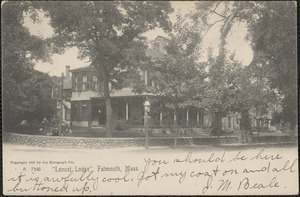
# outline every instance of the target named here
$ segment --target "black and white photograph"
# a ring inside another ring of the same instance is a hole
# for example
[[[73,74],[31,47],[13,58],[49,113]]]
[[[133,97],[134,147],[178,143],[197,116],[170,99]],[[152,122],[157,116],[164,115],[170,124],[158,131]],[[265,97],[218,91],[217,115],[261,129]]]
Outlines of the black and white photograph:
[[[297,21],[297,1],[1,1],[2,139],[3,195],[70,196],[135,195],[294,195],[299,194],[298,141]]]

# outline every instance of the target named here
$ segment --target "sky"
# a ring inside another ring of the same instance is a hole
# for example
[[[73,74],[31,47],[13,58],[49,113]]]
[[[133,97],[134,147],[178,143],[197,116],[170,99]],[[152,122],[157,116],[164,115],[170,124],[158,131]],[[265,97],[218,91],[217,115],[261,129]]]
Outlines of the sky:
[[[78,49],[75,47],[68,49],[63,55],[54,54],[52,57],[53,63],[37,61],[36,64],[35,69],[40,71],[45,72],[52,76],[61,76],[63,71],[65,73],[65,66],[69,64],[72,69],[89,65],[88,59],[81,60],[77,58],[78,54]],[[236,52],[236,58],[244,65],[248,65],[251,61],[253,56],[251,48],[248,42],[245,41],[244,38],[247,32],[244,24],[240,24],[238,25],[234,25],[227,39],[227,49],[232,52]],[[49,18],[44,17],[43,13],[39,13],[40,19],[41,19],[39,23],[32,23],[29,17],[25,17],[24,22],[24,26],[28,28],[31,34],[39,36],[44,38],[51,37],[54,33],[52,28],[49,24],[50,21]],[[215,56],[218,52],[219,36],[219,30],[220,26],[215,25],[206,35],[203,40],[203,44],[202,49],[205,52],[208,47],[213,47]],[[191,12],[194,8],[195,2],[184,1],[178,1],[170,3],[174,9],[174,12],[170,16],[170,20],[174,23],[176,19],[176,15],[180,12],[184,14]],[[149,41],[154,39],[158,36],[166,36],[162,29],[158,29],[145,33],[144,36],[146,36]],[[206,57],[205,55],[201,58],[203,62]]]

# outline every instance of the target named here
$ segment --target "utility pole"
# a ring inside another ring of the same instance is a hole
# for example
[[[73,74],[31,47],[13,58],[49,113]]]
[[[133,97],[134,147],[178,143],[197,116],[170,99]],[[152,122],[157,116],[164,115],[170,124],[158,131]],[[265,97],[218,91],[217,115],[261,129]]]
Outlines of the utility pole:
[[[62,73],[61,81],[60,100],[60,114],[59,129],[59,134],[57,135],[61,136],[62,132],[62,124],[63,108],[63,88],[64,74]]]

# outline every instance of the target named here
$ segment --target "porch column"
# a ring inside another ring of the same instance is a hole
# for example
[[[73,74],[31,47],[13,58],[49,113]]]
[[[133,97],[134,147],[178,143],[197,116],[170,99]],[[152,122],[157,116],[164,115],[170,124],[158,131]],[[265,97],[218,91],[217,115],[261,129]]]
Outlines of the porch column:
[[[160,112],[160,125],[162,125],[162,112]],[[162,106],[162,105],[161,104],[161,106]]]
[[[176,114],[174,114],[174,123],[176,123]]]
[[[145,77],[144,78],[146,87],[148,84],[148,73],[146,69],[145,71]]]
[[[188,126],[189,120],[189,110],[187,108],[186,115],[186,123]]]
[[[199,111],[197,111],[197,124],[199,124]]]
[[[129,117],[128,114],[129,116],[128,110],[129,112],[128,107],[128,102],[126,100],[126,112],[125,116],[126,114],[125,118],[127,121]]]
[[[236,120],[235,116],[232,116],[233,124],[233,129],[236,129]]]
[[[160,112],[160,125],[162,125],[162,112]],[[162,108],[162,104],[160,104],[161,109]]]

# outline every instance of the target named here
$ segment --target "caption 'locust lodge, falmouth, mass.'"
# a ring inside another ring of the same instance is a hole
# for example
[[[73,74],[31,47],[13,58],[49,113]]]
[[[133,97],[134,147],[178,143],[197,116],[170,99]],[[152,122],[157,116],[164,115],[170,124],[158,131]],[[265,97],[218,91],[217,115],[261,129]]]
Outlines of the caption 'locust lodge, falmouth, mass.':
[[[69,122],[72,126],[87,127],[98,127],[106,124],[105,101],[103,95],[103,85],[99,71],[92,66],[83,67],[70,70],[70,66],[67,64],[65,76],[63,83],[63,92],[64,96],[63,105],[63,121]],[[130,87],[131,79],[125,77],[122,86],[121,90],[114,90],[110,93],[112,108],[112,117],[114,121],[124,120],[130,125],[142,126],[143,124],[144,106],[143,105],[146,99],[155,95],[148,93],[138,94],[132,91],[132,88]],[[176,121],[177,117],[179,126],[194,126],[192,127],[202,126],[206,127],[211,125],[211,120],[208,112],[203,109],[192,107],[184,109],[180,109],[178,116],[168,113],[164,113],[161,109],[161,103],[151,103],[151,107],[150,114],[151,118],[149,122],[151,126],[168,126]],[[231,130],[235,129],[239,129],[240,120],[240,116],[238,113],[228,112],[226,116],[222,118],[222,128]],[[160,37],[158,50],[154,49],[146,49],[146,55],[152,58],[158,58],[163,56],[165,41],[163,37]],[[271,114],[269,114],[262,119],[252,116],[251,125],[256,126],[270,127]],[[150,79],[151,72],[144,70],[139,73],[140,74],[146,86],[154,86],[155,82]]]

